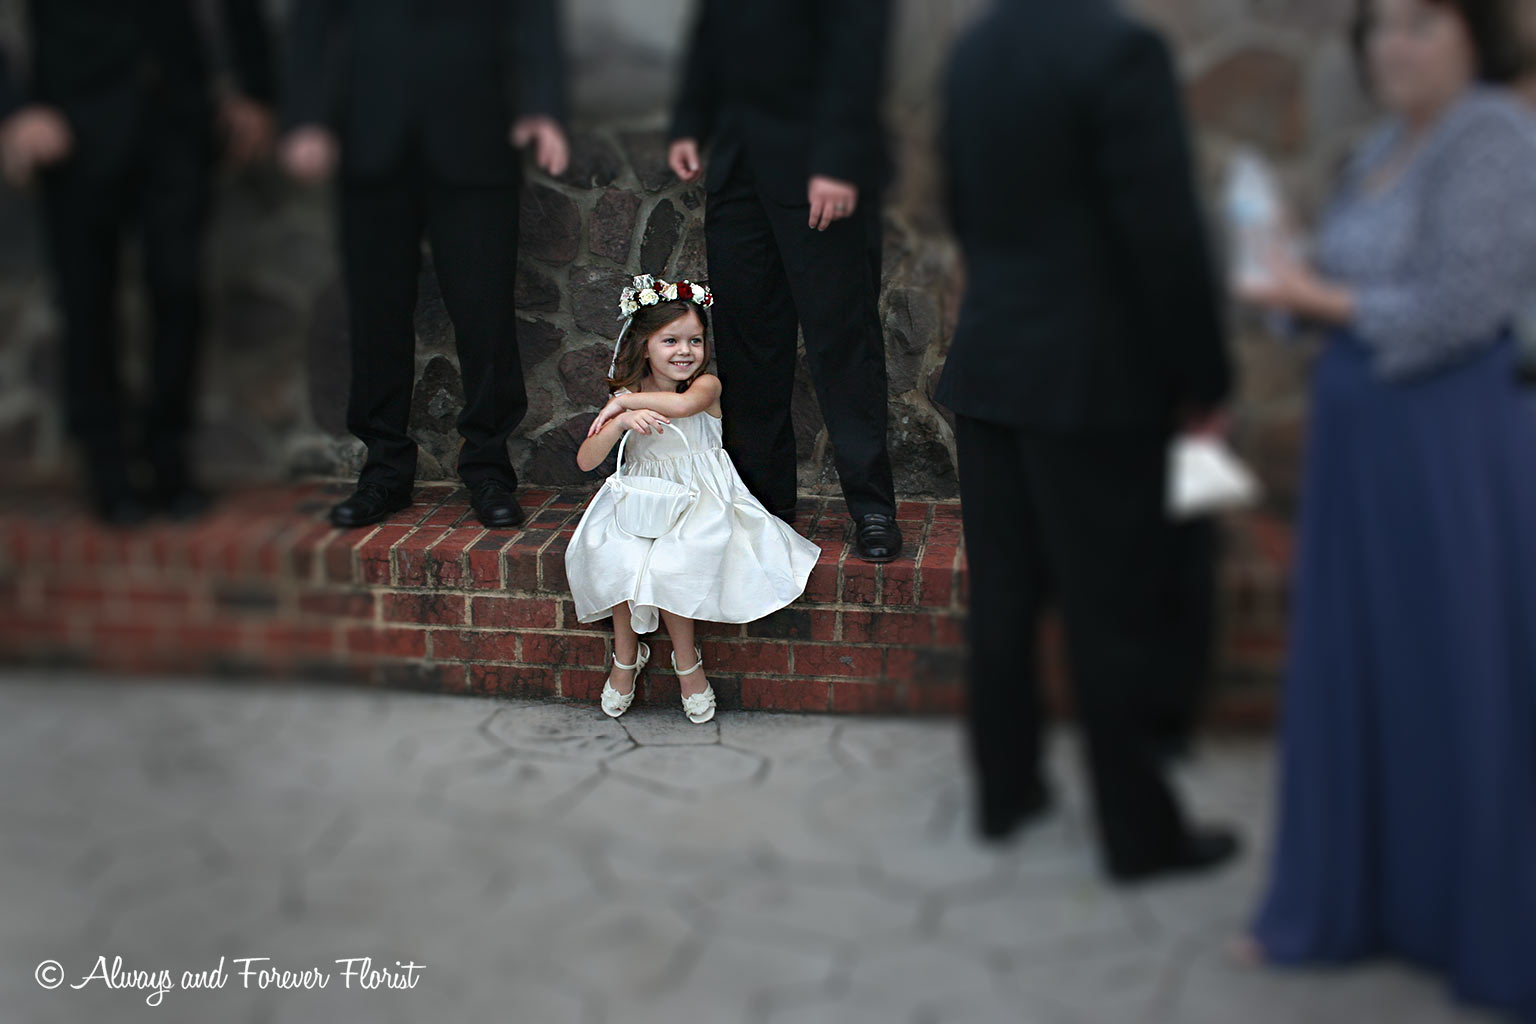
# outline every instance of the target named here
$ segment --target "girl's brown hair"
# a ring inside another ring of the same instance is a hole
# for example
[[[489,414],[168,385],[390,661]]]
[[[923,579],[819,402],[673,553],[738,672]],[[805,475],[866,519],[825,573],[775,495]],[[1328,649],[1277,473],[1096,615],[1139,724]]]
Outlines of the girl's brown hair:
[[[703,357],[694,373],[686,380],[678,383],[677,392],[685,392],[698,377],[705,372],[711,355],[711,347],[708,321],[699,305],[689,300],[674,300],[641,307],[633,316],[616,360],[614,374],[605,381],[611,394],[622,389],[632,390],[649,371],[647,348],[649,340],[658,332],[692,313],[698,316],[704,347]]]

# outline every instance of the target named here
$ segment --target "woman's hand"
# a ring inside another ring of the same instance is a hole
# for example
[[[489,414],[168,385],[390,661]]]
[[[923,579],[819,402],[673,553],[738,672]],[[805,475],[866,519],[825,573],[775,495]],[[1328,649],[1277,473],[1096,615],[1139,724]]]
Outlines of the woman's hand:
[[[1354,303],[1352,292],[1325,280],[1283,246],[1272,251],[1268,266],[1268,280],[1257,284],[1240,284],[1236,290],[1238,298],[1245,303],[1259,308],[1337,324],[1347,323],[1353,319]]]
[[[587,434],[589,438],[594,436],[604,428],[608,422],[623,413],[626,408],[621,401],[622,397],[617,395],[612,397],[594,419]]]
[[[630,430],[643,434],[649,434],[654,430],[659,433],[662,427],[670,423],[670,419],[652,410],[644,409],[628,410],[615,418],[625,430]]]
[[[1298,312],[1305,303],[1316,279],[1312,271],[1283,248],[1277,247],[1271,253],[1266,265],[1267,277],[1260,282],[1247,281],[1239,283],[1236,290],[1238,298],[1245,303],[1264,309],[1291,313]]]

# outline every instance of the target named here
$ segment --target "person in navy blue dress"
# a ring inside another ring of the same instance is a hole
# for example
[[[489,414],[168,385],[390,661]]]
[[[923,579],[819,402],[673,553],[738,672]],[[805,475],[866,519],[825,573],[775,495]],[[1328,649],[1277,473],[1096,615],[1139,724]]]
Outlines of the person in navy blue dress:
[[[1536,418],[1520,393],[1512,326],[1536,285],[1536,119],[1493,82],[1503,78],[1494,8],[1477,0],[1370,0],[1363,7],[1359,35],[1373,91],[1391,115],[1357,150],[1322,221],[1314,269],[1279,257],[1272,284],[1245,291],[1246,300],[1330,327],[1314,376],[1283,730],[1279,821],[1269,888],[1239,953],[1272,964],[1340,963],[1387,955],[1442,973],[1458,998],[1536,1020],[1536,534]]]

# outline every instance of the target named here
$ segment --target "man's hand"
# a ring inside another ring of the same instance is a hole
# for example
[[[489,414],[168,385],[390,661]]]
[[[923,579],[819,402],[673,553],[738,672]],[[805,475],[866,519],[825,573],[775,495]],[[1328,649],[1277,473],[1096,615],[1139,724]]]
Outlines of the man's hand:
[[[557,177],[565,172],[569,164],[569,144],[564,132],[556,121],[546,116],[532,116],[518,119],[511,129],[511,141],[514,147],[521,149],[533,143],[536,164],[549,175]]]
[[[0,156],[6,178],[18,186],[29,184],[37,170],[57,163],[67,158],[73,149],[73,135],[67,121],[57,109],[43,105],[32,105],[21,109],[0,124]]]
[[[1182,416],[1182,432],[1188,436],[1209,437],[1223,437],[1229,432],[1230,418],[1227,408],[1222,407],[1212,409],[1186,410]]]
[[[312,185],[321,183],[328,179],[334,171],[337,161],[338,145],[334,136],[328,129],[311,125],[297,128],[285,138],[281,147],[280,160],[287,172],[300,182]]]
[[[226,159],[231,166],[240,167],[267,156],[271,148],[275,132],[274,117],[269,107],[238,94],[229,94],[220,101],[219,120],[227,141]]]
[[[699,142],[691,137],[674,141],[669,148],[668,161],[670,168],[683,182],[691,184],[699,180],[703,173],[703,168]]]
[[[810,179],[808,192],[810,205],[810,227],[822,232],[834,222],[851,216],[857,208],[859,191],[856,185],[823,176],[815,176]]]

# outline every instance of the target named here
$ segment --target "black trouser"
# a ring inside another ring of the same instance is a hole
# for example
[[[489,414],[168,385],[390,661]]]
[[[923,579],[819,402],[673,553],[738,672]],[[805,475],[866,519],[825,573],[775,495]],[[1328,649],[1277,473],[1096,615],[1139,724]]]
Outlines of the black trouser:
[[[1167,615],[1167,639],[1171,647],[1167,695],[1169,704],[1162,726],[1166,749],[1173,754],[1188,754],[1195,729],[1203,714],[1213,680],[1217,643],[1218,571],[1222,542],[1220,523],[1208,516],[1169,525],[1169,572],[1164,599]]]
[[[1040,617],[1049,596],[1059,600],[1064,617],[1076,713],[1084,736],[1102,844],[1110,869],[1131,870],[1167,861],[1186,834],[1183,816],[1163,773],[1159,745],[1160,724],[1166,719],[1169,646],[1163,634],[1167,614],[1161,607],[1169,533],[1163,512],[1167,441],[1154,433],[1096,437],[1053,437],[957,416],[956,435],[970,590],[968,626],[970,645],[968,729],[974,768],[983,806],[1002,809],[1018,806],[1026,790],[1041,783],[1042,762],[1037,640]]]
[[[750,491],[772,511],[794,509],[797,497],[796,443],[790,411],[796,364],[797,325],[803,331],[809,370],[834,451],[835,463],[851,515],[895,512],[894,486],[887,442],[887,374],[878,305],[881,270],[880,197],[862,194],[854,215],[819,232],[809,228],[809,204],[783,205],[761,195],[742,156],[725,185],[707,201],[707,239],[710,285],[719,299],[712,312],[717,366],[722,380],[725,444]]]
[[[71,158],[43,175],[43,207],[53,275],[63,326],[62,383],[67,430],[80,443],[98,485],[116,488],[127,481],[126,461],[141,443],[162,484],[175,485],[186,471],[187,443],[192,424],[203,320],[203,232],[209,207],[212,164],[211,113],[204,106],[151,99],[126,89],[66,108],[76,143]],[[151,325],[147,390],[141,405],[130,408],[120,377],[117,295],[123,237],[135,223],[139,229]]]
[[[517,258],[518,186],[469,187],[438,184],[415,168],[377,183],[346,182],[340,192],[341,230],[351,327],[351,385],[347,417],[348,429],[367,445],[368,455],[359,482],[377,482],[396,492],[409,491],[415,478],[418,445],[408,432],[415,376],[415,314],[422,233],[428,236],[442,298],[453,325],[466,403],[456,421],[462,439],[457,465],[460,477],[470,485],[493,478],[515,487],[516,476],[507,452],[507,440],[527,411],[527,398],[517,342],[514,285]]]

